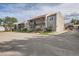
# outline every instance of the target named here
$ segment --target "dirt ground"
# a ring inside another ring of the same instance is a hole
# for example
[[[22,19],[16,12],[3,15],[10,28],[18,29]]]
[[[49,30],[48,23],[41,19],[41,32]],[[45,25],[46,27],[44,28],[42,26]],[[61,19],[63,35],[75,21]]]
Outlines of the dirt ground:
[[[42,36],[36,33],[25,33],[13,32],[0,32],[0,43],[6,42],[14,40],[28,40],[28,38],[35,38],[40,36]],[[8,52],[4,51],[6,52],[0,52],[0,56],[9,56],[22,55],[18,52],[14,51],[6,51]],[[0,47],[1,47],[1,46],[0,45]]]
[[[18,40],[23,39],[21,40],[25,39],[28,40],[26,39],[31,38],[34,37],[32,38],[37,37],[42,36],[37,33],[25,33],[13,32],[0,32],[0,42],[8,41],[15,40],[15,39]]]

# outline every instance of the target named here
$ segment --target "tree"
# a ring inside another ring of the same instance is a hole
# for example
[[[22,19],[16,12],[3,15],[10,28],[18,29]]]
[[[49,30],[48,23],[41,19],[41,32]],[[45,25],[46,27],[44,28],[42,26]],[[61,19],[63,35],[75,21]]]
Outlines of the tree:
[[[79,20],[75,19],[77,18],[72,18],[71,23],[75,25],[78,24],[79,24]]]
[[[3,20],[5,29],[8,30],[12,31],[12,29],[14,26],[13,22],[14,23],[17,22],[17,19],[13,17],[5,17]]]
[[[1,25],[3,20],[0,18],[0,25]]]

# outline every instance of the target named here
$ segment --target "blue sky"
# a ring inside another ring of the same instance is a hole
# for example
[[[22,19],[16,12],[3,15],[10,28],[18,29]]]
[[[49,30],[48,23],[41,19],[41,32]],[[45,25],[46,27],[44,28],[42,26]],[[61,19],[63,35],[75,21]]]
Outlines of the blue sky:
[[[45,14],[51,12],[56,12],[60,11],[64,16],[69,15],[71,15],[73,13],[79,13],[79,4],[75,3],[77,4],[73,3],[22,3],[24,4],[20,3],[11,3],[13,4],[9,3],[11,4],[7,3],[4,3],[0,4],[0,17],[2,18],[8,16],[12,17],[16,17],[19,21],[23,21],[29,19],[34,16],[40,15],[41,14]],[[69,22],[69,20],[66,20],[66,22]]]

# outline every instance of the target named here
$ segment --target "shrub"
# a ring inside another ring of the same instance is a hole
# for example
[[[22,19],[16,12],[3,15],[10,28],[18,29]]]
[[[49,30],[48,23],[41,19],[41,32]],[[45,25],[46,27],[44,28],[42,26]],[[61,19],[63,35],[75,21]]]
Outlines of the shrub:
[[[21,32],[21,29],[16,29],[18,30],[14,30],[17,32]]]
[[[37,32],[41,31],[41,28],[38,28],[33,31]]]
[[[28,33],[33,32],[33,30],[27,30]]]
[[[15,30],[17,32],[27,32],[27,28],[23,28]]]
[[[27,28],[23,28],[22,30],[21,28],[21,32],[27,32]]]
[[[44,32],[51,32],[53,30],[50,28],[46,28],[45,27]]]

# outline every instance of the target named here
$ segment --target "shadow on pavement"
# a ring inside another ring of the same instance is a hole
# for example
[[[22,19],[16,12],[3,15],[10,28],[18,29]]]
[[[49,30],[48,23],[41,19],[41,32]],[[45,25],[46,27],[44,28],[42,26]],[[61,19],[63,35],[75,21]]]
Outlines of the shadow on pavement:
[[[71,55],[79,55],[79,33],[78,35],[79,32],[69,32],[67,33],[61,34],[57,36],[51,36],[53,35],[46,37],[40,37],[34,38],[30,38],[27,40],[17,40],[17,39],[10,41],[6,41],[2,43],[0,43],[0,53],[11,51],[19,52],[21,54],[14,54],[18,56],[18,55],[29,56],[37,56],[35,55],[42,56],[55,56],[59,55],[64,56],[62,55],[66,56],[67,55],[68,56],[69,55],[73,56]]]

